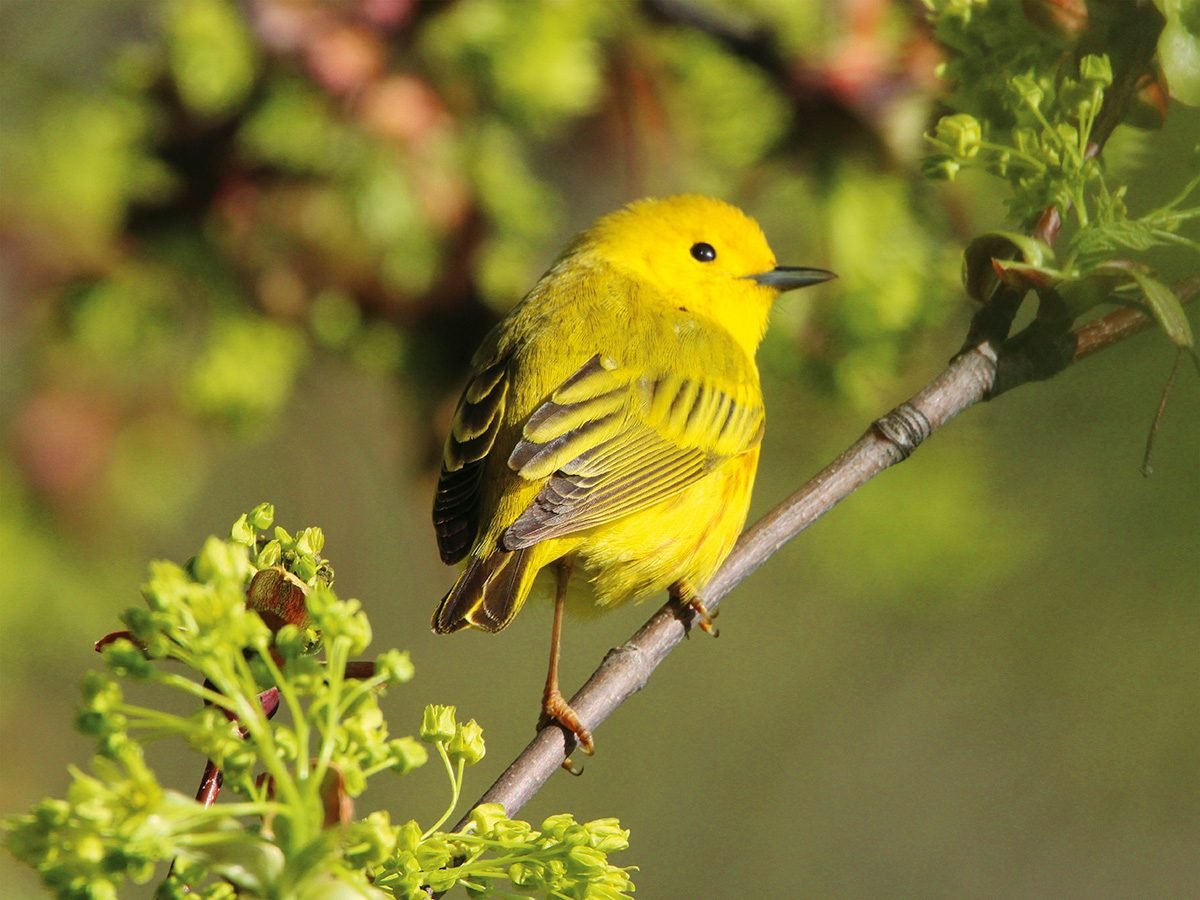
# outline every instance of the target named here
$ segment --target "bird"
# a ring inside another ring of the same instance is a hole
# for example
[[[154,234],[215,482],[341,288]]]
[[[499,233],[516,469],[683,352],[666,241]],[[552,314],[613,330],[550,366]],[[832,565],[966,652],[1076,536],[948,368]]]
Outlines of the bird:
[[[600,218],[575,238],[523,299],[486,336],[471,361],[469,376],[451,421],[434,500],[433,518],[440,556],[446,564],[466,563],[432,616],[437,634],[469,628],[499,633],[518,615],[542,573],[551,575],[554,604],[550,659],[538,727],[553,721],[569,731],[585,754],[594,752],[594,737],[559,690],[558,673],[564,606],[584,578],[583,594],[602,609],[666,592],[706,631],[716,634],[700,593],[733,547],[746,519],[764,431],[764,405],[755,355],[778,295],[837,277],[822,268],[779,266],[758,222],[719,198],[689,194],[637,200]]]

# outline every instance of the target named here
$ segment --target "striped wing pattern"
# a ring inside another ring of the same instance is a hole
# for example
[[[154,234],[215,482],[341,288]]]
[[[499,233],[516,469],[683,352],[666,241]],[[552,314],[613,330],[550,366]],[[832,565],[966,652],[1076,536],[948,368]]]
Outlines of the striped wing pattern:
[[[480,492],[485,460],[493,445],[503,419],[508,389],[507,358],[483,367],[467,385],[455,413],[444,452],[441,472],[435,498],[434,521],[440,555],[445,563],[456,563],[467,554],[476,537],[480,523]]]
[[[523,478],[547,481],[528,508],[502,533],[500,545],[506,550],[515,550],[600,525],[652,505],[685,489],[722,461],[750,449],[762,439],[763,416],[762,404],[748,394],[736,396],[712,381],[675,375],[653,375],[620,366],[616,361],[598,354],[571,376],[529,418],[507,464]]]

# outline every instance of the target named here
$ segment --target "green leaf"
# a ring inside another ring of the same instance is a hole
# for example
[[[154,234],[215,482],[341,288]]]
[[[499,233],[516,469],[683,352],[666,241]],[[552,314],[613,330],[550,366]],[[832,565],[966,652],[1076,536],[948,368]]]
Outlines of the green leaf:
[[[1142,297],[1134,302],[1150,314],[1172,343],[1195,356],[1193,333],[1180,300],[1170,288],[1152,276],[1140,265],[1126,261],[1112,261],[1096,267],[1097,272],[1122,274],[1134,282],[1141,291]]]
[[[1055,254],[1046,243],[1016,232],[998,231],[984,234],[972,240],[963,253],[963,282],[969,296],[980,303],[986,302],[999,274],[994,267],[994,261],[1016,261],[1024,264],[1028,267],[1050,271],[1046,264],[1053,262]]]

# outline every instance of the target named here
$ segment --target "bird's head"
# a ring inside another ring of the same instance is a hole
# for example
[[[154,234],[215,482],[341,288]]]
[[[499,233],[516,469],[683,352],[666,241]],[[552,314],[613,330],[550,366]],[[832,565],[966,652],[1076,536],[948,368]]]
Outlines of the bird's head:
[[[708,318],[726,329],[752,354],[764,334],[771,305],[782,292],[828,280],[835,275],[819,268],[779,267],[758,223],[739,209],[723,201],[701,195],[682,195],[664,198],[639,200],[600,219],[581,239],[575,250],[600,258],[645,286],[647,298]]]

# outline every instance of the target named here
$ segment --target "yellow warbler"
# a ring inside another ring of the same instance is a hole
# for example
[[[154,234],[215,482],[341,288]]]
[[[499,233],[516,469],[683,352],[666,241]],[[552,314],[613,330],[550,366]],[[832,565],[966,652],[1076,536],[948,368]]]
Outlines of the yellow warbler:
[[[557,689],[557,668],[563,607],[573,566],[586,574],[597,606],[605,607],[668,589],[675,601],[692,607],[706,631],[712,624],[698,594],[731,549],[745,521],[763,435],[764,411],[755,357],[773,302],[781,292],[827,280],[833,273],[811,268],[779,267],[757,223],[738,209],[714,198],[689,195],[637,201],[599,220],[573,242],[533,289],[485,339],[472,361],[471,375],[452,420],[434,505],[434,521],[442,559],[467,565],[434,614],[433,629],[442,634],[470,626],[494,633],[505,628],[522,607],[540,570],[553,566],[557,576],[550,665],[543,700],[544,715],[571,730],[586,753],[592,751],[592,737]]]

